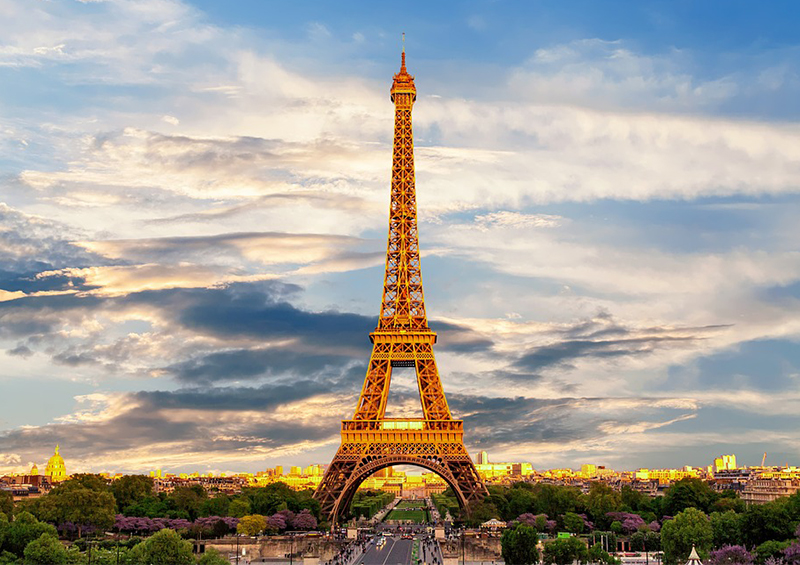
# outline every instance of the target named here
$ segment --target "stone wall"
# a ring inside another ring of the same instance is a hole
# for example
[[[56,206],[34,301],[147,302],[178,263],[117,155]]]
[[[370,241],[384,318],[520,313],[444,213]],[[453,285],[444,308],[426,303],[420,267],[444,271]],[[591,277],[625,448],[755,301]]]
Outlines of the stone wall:
[[[298,561],[302,558],[316,558],[321,562],[328,561],[352,540],[335,541],[322,538],[297,538],[293,540],[286,536],[272,536],[260,538],[245,537],[241,536],[238,541],[239,553],[244,547],[246,557],[251,560],[268,559],[282,559],[292,551]],[[213,547],[225,555],[232,554],[236,551],[236,538],[231,536],[222,539],[203,541],[203,545],[207,547]]]
[[[501,559],[501,546],[499,537],[466,537],[464,544],[464,555],[466,561],[496,561]],[[461,539],[455,539],[453,540],[440,540],[440,544],[444,558],[462,560],[462,548]]]

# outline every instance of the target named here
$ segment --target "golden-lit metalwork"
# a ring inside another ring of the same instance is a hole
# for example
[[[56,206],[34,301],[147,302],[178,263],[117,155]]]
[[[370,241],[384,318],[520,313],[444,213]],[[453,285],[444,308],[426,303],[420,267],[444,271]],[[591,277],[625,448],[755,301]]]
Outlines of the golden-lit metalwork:
[[[376,471],[391,465],[408,464],[424,467],[440,475],[453,489],[463,509],[471,502],[482,499],[487,492],[463,443],[463,422],[452,418],[442,387],[433,352],[437,336],[428,326],[424,303],[417,223],[412,122],[412,108],[416,98],[414,79],[407,71],[403,48],[400,73],[395,74],[390,93],[395,106],[395,117],[388,240],[382,303],[378,326],[370,336],[373,348],[365,380],[353,418],[342,422],[342,443],[314,495],[332,524],[347,507],[361,482]],[[385,414],[393,367],[412,367],[416,369],[423,419],[386,419]]]

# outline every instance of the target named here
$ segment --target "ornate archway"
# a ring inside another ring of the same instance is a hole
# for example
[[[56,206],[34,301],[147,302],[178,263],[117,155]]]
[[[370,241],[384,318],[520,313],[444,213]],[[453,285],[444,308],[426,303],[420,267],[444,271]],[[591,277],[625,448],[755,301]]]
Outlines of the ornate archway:
[[[340,496],[335,502],[332,514],[334,522],[343,513],[348,509],[358,488],[368,477],[386,467],[405,464],[424,468],[435,473],[445,481],[455,494],[460,507],[466,508],[467,502],[456,481],[446,464],[440,458],[430,457],[417,457],[396,455],[380,458],[365,458],[364,464],[360,466],[347,482]]]

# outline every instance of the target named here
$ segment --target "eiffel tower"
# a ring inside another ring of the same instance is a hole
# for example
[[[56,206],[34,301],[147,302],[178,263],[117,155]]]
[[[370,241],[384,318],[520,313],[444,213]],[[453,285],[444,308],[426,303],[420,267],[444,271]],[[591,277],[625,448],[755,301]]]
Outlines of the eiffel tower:
[[[408,73],[403,48],[400,72],[395,74],[390,93],[395,106],[395,113],[389,230],[382,304],[377,329],[369,335],[373,348],[363,387],[352,420],[342,420],[341,444],[314,495],[332,525],[347,510],[359,485],[368,477],[377,471],[391,465],[408,464],[425,468],[439,475],[453,490],[461,508],[468,510],[471,502],[480,500],[488,493],[463,443],[463,421],[452,418],[437,369],[432,346],[437,342],[437,335],[429,329],[425,310],[418,239],[412,123],[412,106],[416,99],[415,78]],[[395,367],[415,368],[424,418],[386,418],[385,413],[392,372]]]

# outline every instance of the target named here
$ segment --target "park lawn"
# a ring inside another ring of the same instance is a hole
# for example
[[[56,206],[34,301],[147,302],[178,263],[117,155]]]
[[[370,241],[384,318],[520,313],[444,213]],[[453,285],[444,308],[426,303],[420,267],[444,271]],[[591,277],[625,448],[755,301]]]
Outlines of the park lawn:
[[[423,508],[413,507],[413,510],[392,510],[385,519],[387,521],[395,520],[412,521],[416,523],[424,523],[428,521],[427,511]]]
[[[418,500],[401,500],[395,508],[412,508],[425,509],[425,502]]]

